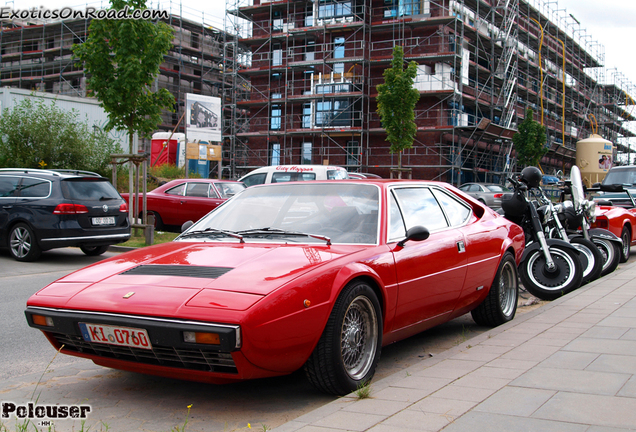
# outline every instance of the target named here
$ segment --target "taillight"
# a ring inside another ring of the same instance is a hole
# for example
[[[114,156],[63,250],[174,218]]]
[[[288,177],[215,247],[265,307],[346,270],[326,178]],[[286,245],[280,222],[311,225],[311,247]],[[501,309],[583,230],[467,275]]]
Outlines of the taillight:
[[[88,213],[88,210],[86,206],[78,204],[63,203],[57,205],[53,212],[55,214],[79,214]]]
[[[592,225],[593,228],[597,228],[608,229],[609,227],[609,223],[608,219],[602,218],[597,218],[595,222]]]
[[[494,194],[494,198],[496,198],[501,199],[503,195],[503,193],[496,193],[498,194]]]
[[[119,211],[123,213],[127,213],[128,211],[128,206],[126,202],[124,202],[124,203],[120,205]]]

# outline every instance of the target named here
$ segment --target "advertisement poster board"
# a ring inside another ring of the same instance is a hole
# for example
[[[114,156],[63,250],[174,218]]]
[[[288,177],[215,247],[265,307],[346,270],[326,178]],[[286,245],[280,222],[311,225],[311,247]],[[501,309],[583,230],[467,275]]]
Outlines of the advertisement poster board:
[[[187,93],[186,96],[186,133],[188,142],[198,141],[213,142],[222,142],[221,124],[222,122],[221,109],[221,100],[219,97],[205,96]]]

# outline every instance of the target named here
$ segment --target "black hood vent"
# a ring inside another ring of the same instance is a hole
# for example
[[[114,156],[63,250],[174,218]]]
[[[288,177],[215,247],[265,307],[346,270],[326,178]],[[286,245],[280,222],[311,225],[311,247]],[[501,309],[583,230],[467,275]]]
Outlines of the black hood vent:
[[[215,279],[232,270],[232,268],[224,267],[192,266],[188,265],[140,265],[121,273],[121,275],[138,275],[161,276],[195,277],[200,278]]]

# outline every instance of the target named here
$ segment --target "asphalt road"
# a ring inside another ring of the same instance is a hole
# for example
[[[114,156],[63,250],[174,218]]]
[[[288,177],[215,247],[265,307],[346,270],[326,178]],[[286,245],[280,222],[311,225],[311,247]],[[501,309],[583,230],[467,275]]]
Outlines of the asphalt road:
[[[182,423],[187,405],[193,405],[187,430],[223,431],[242,430],[249,424],[275,427],[336,399],[318,392],[308,383],[301,371],[288,376],[217,386],[168,379],[112,370],[96,366],[90,361],[65,355],[58,355],[48,369],[41,386],[44,390],[41,396],[51,403],[60,403],[64,400],[89,401],[94,409],[90,421],[102,420],[111,423],[111,430],[145,430],[168,431]],[[69,248],[45,252],[37,263],[20,263],[13,260],[6,251],[0,250],[0,291],[4,300],[0,305],[2,320],[0,335],[0,395],[0,399],[16,396],[17,392],[3,388],[18,389],[29,395],[33,385],[55,355],[55,351],[40,332],[27,326],[23,312],[28,297],[47,284],[68,273],[114,254],[109,252],[101,257],[85,257],[79,249]],[[476,326],[468,314],[446,324],[384,348],[375,379],[379,379],[400,371],[424,358],[441,352],[467,340],[489,328]],[[519,314],[530,308],[521,307]]]

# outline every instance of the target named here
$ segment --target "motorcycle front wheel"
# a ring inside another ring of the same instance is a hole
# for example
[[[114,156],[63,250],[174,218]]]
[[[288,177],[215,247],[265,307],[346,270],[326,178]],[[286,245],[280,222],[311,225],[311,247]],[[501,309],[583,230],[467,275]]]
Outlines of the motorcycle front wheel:
[[[570,292],[576,289],[581,285],[583,273],[582,265],[575,251],[556,245],[552,245],[549,249],[555,265],[554,269],[549,269],[546,264],[546,260],[543,252],[540,248],[533,251],[519,264],[520,276],[523,286],[532,294],[536,297],[543,300],[553,300]]]
[[[621,249],[617,242],[615,242],[602,238],[594,238],[593,236],[592,240],[602,254],[604,263],[602,268],[601,277],[612,272],[616,269],[619,264],[621,255]]]
[[[583,265],[583,274],[582,285],[595,280],[600,277],[603,269],[604,259],[602,254],[593,242],[582,237],[575,237],[570,239],[570,243],[579,250],[581,261]]]

